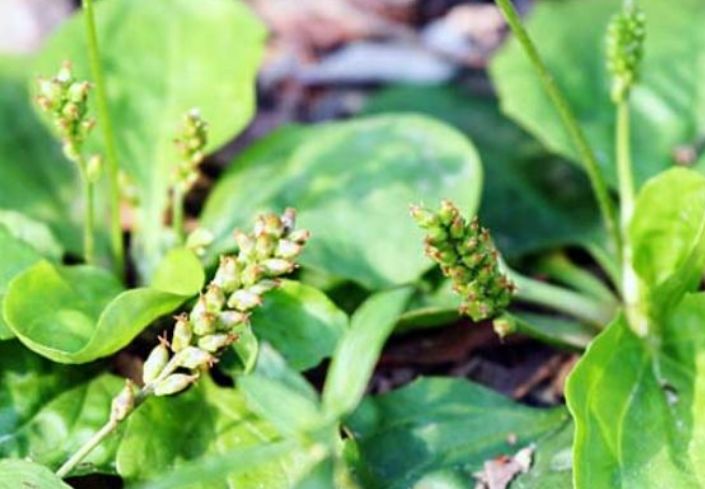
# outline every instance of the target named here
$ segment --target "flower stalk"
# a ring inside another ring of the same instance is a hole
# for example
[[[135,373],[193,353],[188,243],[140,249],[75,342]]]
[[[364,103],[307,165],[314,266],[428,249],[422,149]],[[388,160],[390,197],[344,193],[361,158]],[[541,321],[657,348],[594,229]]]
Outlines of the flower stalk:
[[[564,126],[579,154],[589,179],[605,224],[608,233],[616,246],[616,250],[621,250],[621,235],[618,223],[616,210],[610,197],[606,181],[597,161],[596,156],[578,122],[576,117],[554,79],[548,70],[523,24],[511,0],[495,0],[498,6],[502,12],[517,40],[524,50],[540,79],[545,90],[557,111]]]
[[[297,266],[296,259],[310,236],[307,231],[295,229],[295,210],[287,209],[281,216],[272,213],[262,215],[257,219],[253,233],[247,234],[237,231],[235,235],[239,248],[238,254],[222,256],[214,277],[201,294],[189,312],[176,316],[170,342],[163,336],[150,353],[143,366],[142,387],[138,388],[129,380],[113,401],[110,420],[56,472],[58,476],[65,477],[126,418],[151,396],[166,396],[180,393],[193,384],[218,361],[218,356],[238,339],[238,332],[248,327],[251,312],[261,305],[263,296],[279,285],[280,277],[293,271]]]
[[[110,206],[110,238],[114,259],[114,268],[117,275],[122,277],[125,267],[125,252],[121,226],[120,211],[120,200],[119,167],[112,125],[110,117],[104,78],[100,60],[99,48],[95,24],[95,18],[93,6],[93,0],[81,0],[84,13],[86,38],[91,71],[96,90],[96,101],[98,117],[102,131],[105,147]]]

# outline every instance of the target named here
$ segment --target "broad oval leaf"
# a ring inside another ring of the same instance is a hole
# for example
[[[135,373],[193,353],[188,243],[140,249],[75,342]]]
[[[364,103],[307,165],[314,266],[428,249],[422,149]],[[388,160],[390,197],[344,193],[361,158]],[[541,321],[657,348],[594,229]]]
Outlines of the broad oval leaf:
[[[184,275],[180,273],[181,266],[190,271],[200,270],[197,258],[190,252],[184,253],[177,250],[166,257],[156,276],[180,277],[182,281],[177,283],[167,281],[159,286],[170,287],[165,290],[154,287],[146,287],[124,291],[121,284],[108,271],[88,266],[56,266],[46,261],[39,262],[14,279],[10,285],[4,303],[4,315],[11,329],[28,348],[57,362],[64,363],[85,363],[113,353],[124,347],[152,321],[172,311],[202,288],[203,272]]]
[[[19,342],[6,342],[0,345],[0,458],[12,457],[29,458],[55,470],[105,423],[109,415],[110,401],[122,385],[122,381],[109,375],[94,376],[97,372],[98,365],[78,367],[58,365],[26,349]],[[116,438],[108,439],[86,458],[73,474],[101,471],[113,473],[116,444]]]
[[[256,336],[274,346],[283,356],[293,369],[304,370],[317,366],[322,359],[331,356],[341,336],[348,328],[348,316],[334,304],[324,293],[313,287],[285,279],[280,287],[266,294],[263,305],[255,311],[252,317],[252,327]]]
[[[288,206],[297,207],[300,227],[311,230],[313,236],[301,258],[301,264],[362,284],[372,290],[416,280],[430,265],[420,252],[421,233],[408,216],[408,204],[421,201],[436,202],[443,198],[453,199],[465,212],[474,213],[478,202],[481,184],[481,170],[477,154],[471,143],[455,130],[432,119],[416,115],[387,115],[282,132],[261,141],[235,161],[228,173],[216,185],[207,202],[201,218],[202,225],[216,234],[215,252],[232,247],[231,229],[246,224],[251,216],[264,209],[280,210]]]
[[[71,486],[66,484],[48,468],[31,461],[16,459],[9,459],[5,460],[0,460],[0,489],[16,489],[21,488],[44,489],[71,489]]]
[[[405,489],[411,487],[425,475],[444,469],[461,470],[467,480],[488,460],[500,455],[509,455],[534,442],[540,448],[542,439],[552,434],[566,423],[568,417],[564,408],[538,409],[520,405],[483,387],[465,380],[445,378],[422,378],[407,386],[383,395],[366,399],[348,422],[357,441],[362,463],[363,486],[372,489]],[[518,443],[510,445],[508,440],[515,437]]]
[[[290,480],[295,480],[300,474],[303,457],[290,447],[263,461],[259,467],[255,458],[242,460],[238,457],[222,460],[222,454],[256,452],[258,448],[277,445],[278,433],[269,423],[255,415],[247,406],[242,395],[236,390],[217,387],[208,379],[202,379],[196,387],[179,396],[167,398],[151,398],[129,417],[117,456],[117,467],[120,474],[129,481],[140,481],[157,478],[182,467],[185,471],[184,476],[192,470],[198,472],[199,464],[203,464],[203,478],[192,479],[187,486],[191,489],[254,489],[264,487],[275,489],[290,489]],[[214,458],[221,461],[218,472],[211,473],[208,466]],[[182,487],[173,481],[167,487]],[[245,462],[244,466],[237,466],[239,461]],[[154,487],[166,487],[156,483]]]
[[[673,165],[673,153],[679,145],[687,144],[696,148],[703,129],[703,49],[703,39],[698,34],[705,15],[705,5],[698,0],[679,0],[672,2],[657,0],[640,0],[639,4],[645,12],[647,19],[645,47],[640,79],[631,96],[631,108],[633,115],[633,153],[637,184]],[[527,28],[553,77],[574,110],[599,161],[612,183],[616,184],[614,149],[615,108],[610,99],[610,86],[605,65],[605,34],[609,20],[621,5],[613,0],[568,0],[559,2],[543,1],[536,4],[528,19]],[[491,74],[506,113],[531,132],[552,150],[578,162],[578,154],[521,46],[512,38],[496,57],[491,66]],[[700,158],[697,165],[702,170],[705,160]]]
[[[702,455],[705,451],[705,383],[702,379],[705,354],[705,294],[690,294],[658,325],[661,335],[660,341],[651,343],[636,336],[622,317],[617,320],[594,341],[569,378],[566,392],[568,404],[576,424],[574,452],[575,489],[606,487],[617,489],[660,489],[666,487],[705,488],[705,472]]]
[[[431,115],[452,125],[462,131],[475,145],[483,163],[484,183],[479,214],[484,224],[491,230],[493,239],[505,258],[513,259],[523,255],[566,244],[573,245],[600,239],[602,228],[588,181],[581,173],[568,162],[549,154],[539,143],[500,112],[497,99],[483,97],[457,86],[400,86],[384,90],[370,98],[365,108],[366,113],[375,114],[389,112],[411,111]]]
[[[663,173],[649,181],[642,189],[637,200],[632,221],[628,230],[633,248],[633,263],[635,270],[645,284],[648,292],[657,307],[676,304],[684,293],[697,287],[705,270],[705,177],[691,170],[676,168]]]
[[[227,0],[203,0],[196,2],[188,0],[112,0],[97,3],[95,9],[102,64],[107,85],[108,102],[120,163],[138,187],[142,213],[139,229],[139,242],[154,268],[160,249],[163,212],[167,204],[167,191],[177,157],[173,140],[182,123],[183,113],[197,106],[210,125],[207,152],[215,149],[226,142],[249,122],[255,107],[255,78],[263,47],[265,32],[261,24],[242,2]],[[36,74],[48,75],[56,72],[63,59],[72,59],[77,78],[91,79],[83,16],[79,13],[58,30],[39,57],[35,70]],[[103,136],[93,135],[94,149],[104,153]]]

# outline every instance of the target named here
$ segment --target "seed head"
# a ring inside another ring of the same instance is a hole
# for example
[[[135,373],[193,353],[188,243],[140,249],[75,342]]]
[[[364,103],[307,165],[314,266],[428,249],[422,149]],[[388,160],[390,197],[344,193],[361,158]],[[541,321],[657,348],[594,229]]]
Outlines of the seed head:
[[[645,16],[642,10],[631,1],[619,12],[613,16],[608,27],[606,39],[607,63],[608,70],[612,76],[612,90],[611,94],[613,101],[620,102],[625,98],[638,78],[640,64],[643,57],[643,47],[645,36]]]

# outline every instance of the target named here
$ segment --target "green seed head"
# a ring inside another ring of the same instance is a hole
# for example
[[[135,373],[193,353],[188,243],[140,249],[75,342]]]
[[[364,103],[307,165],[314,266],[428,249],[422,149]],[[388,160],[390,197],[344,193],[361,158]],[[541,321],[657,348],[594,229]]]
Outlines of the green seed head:
[[[612,76],[612,99],[616,102],[622,101],[627,95],[639,76],[639,68],[643,55],[643,47],[645,36],[645,15],[639,7],[631,2],[612,18],[608,27],[606,39],[607,65],[608,70]]]
[[[476,217],[468,223],[464,220],[455,206],[449,201],[444,201],[438,213],[418,207],[413,207],[412,214],[420,225],[427,233],[425,248],[426,254],[439,264],[443,273],[453,281],[453,289],[463,297],[460,312],[469,316],[475,321],[481,321],[495,316],[508,307],[514,292],[514,284],[501,272],[499,264],[499,256],[490,238],[488,231],[480,226]]]

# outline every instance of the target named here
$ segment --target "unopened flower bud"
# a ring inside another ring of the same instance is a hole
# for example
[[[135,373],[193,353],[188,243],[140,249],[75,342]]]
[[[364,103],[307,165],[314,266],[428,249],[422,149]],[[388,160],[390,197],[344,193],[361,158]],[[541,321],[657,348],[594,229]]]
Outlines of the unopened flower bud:
[[[145,384],[149,384],[159,377],[169,360],[169,353],[165,343],[161,343],[152,350],[144,364],[142,379]]]
[[[280,258],[274,258],[266,260],[262,263],[262,268],[264,269],[265,273],[271,276],[276,276],[285,274],[289,273],[295,269],[295,263],[291,261]]]
[[[68,82],[72,81],[73,77],[72,68],[72,63],[66,59],[62,64],[62,65],[56,77],[57,81],[64,83],[68,83]]]
[[[186,314],[181,314],[175,318],[176,322],[174,327],[171,345],[172,352],[178,352],[190,345],[193,334],[190,323]]]
[[[90,87],[90,83],[86,81],[80,82],[75,82],[70,85],[67,91],[67,97],[70,102],[73,102],[78,104],[83,103],[86,101]]]
[[[292,208],[287,208],[284,212],[281,217],[281,221],[284,227],[285,234],[294,230],[296,222],[296,210]]]
[[[280,285],[280,280],[265,279],[260,281],[248,288],[249,291],[255,294],[259,295],[263,295],[263,294],[272,290]]]
[[[303,229],[295,229],[288,235],[287,239],[295,243],[302,245],[306,243],[310,237],[310,231]]]
[[[246,234],[240,231],[236,231],[234,235],[237,244],[239,249],[239,255],[241,259],[246,260],[250,259],[254,253],[255,249],[255,240]]]
[[[272,236],[268,234],[260,234],[256,239],[255,250],[255,254],[258,259],[265,259],[272,256],[277,246],[277,240]]]
[[[410,212],[412,217],[420,227],[425,229],[439,224],[439,220],[436,214],[420,206],[416,205],[412,205],[410,208]]]
[[[174,363],[179,366],[191,370],[198,369],[198,368],[212,365],[215,359],[210,353],[194,346],[189,346],[175,354],[174,359]]]
[[[124,386],[118,395],[113,400],[111,406],[111,413],[110,418],[114,421],[122,421],[129,415],[134,408],[135,402],[135,386],[131,380],[127,379]]]
[[[438,217],[444,226],[449,226],[455,219],[459,214],[458,210],[453,203],[448,200],[443,200],[441,203],[439,212],[438,213]]]
[[[262,304],[262,299],[260,295],[254,293],[248,290],[236,290],[230,297],[228,301],[228,306],[242,312],[246,312]]]
[[[187,248],[192,250],[198,255],[203,255],[205,252],[205,248],[211,245],[214,240],[213,234],[207,229],[199,227],[189,234],[185,244]]]
[[[254,233],[258,236],[261,234],[267,234],[276,238],[281,237],[284,232],[284,225],[281,219],[277,214],[273,213],[267,213],[260,217],[261,223],[261,231]]]
[[[164,396],[178,393],[186,389],[198,379],[198,374],[190,375],[177,373],[170,375],[156,385],[153,393],[157,396]]]
[[[79,159],[80,155],[79,151],[74,142],[70,141],[66,141],[63,145],[62,149],[64,154],[68,159],[72,161],[76,161]]]
[[[263,268],[255,263],[253,263],[246,266],[242,273],[241,278],[242,285],[246,287],[250,286],[259,281],[262,276],[264,272]]]
[[[190,317],[190,321],[192,326],[193,331],[196,335],[201,336],[215,332],[216,324],[216,315],[212,313],[208,312],[203,312],[203,313],[195,315],[192,313]]]
[[[250,314],[238,311],[228,310],[220,313],[217,318],[217,329],[220,331],[229,331],[238,326],[248,324]]]
[[[225,297],[223,291],[219,286],[214,284],[210,284],[207,289],[204,295],[203,295],[205,307],[207,312],[214,313],[218,313],[222,308],[225,302]]]
[[[285,239],[281,239],[278,243],[276,248],[275,255],[280,258],[289,259],[295,258],[301,253],[302,249],[302,245],[290,240]]]
[[[199,348],[208,352],[214,353],[231,344],[236,340],[236,336],[232,334],[222,333],[215,333],[217,334],[208,335],[199,339],[198,344]]]
[[[220,263],[212,283],[213,283],[220,287],[224,292],[229,293],[235,290],[240,285],[239,274],[239,268],[237,262],[233,257],[227,256],[221,256]]]

